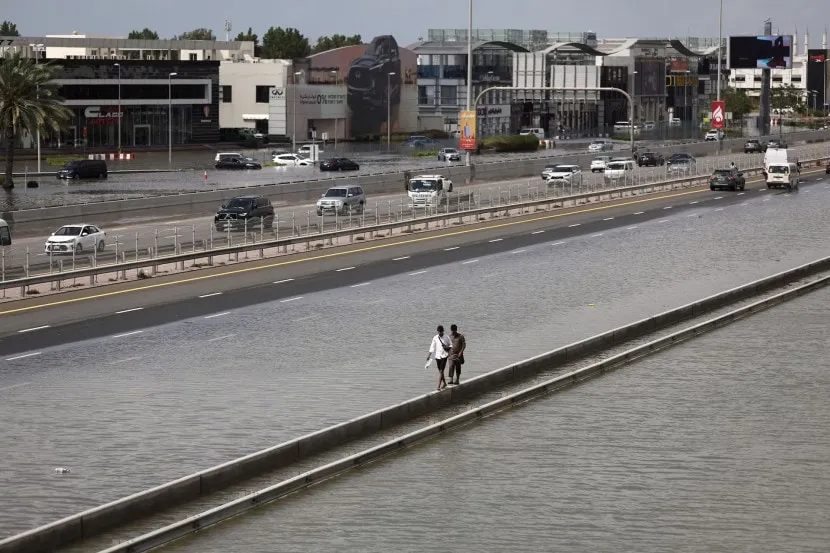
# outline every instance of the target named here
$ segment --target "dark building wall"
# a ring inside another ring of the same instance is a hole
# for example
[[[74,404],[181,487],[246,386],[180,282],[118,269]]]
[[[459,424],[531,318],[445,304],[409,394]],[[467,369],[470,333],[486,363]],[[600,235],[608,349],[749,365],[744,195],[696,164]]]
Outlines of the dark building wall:
[[[828,64],[826,62],[830,57],[830,51],[818,49],[809,49],[808,54],[807,81],[807,90],[812,90],[817,92],[815,104],[819,109],[827,103],[826,92],[826,87],[830,79],[827,79]],[[810,107],[812,107],[812,100],[810,97]]]

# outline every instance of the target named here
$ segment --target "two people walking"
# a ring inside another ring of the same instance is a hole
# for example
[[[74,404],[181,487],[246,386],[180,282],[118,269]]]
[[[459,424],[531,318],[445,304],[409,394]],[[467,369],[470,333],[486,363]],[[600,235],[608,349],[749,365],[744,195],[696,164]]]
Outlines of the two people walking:
[[[466,347],[466,341],[464,336],[458,332],[457,325],[453,324],[450,328],[450,336],[445,335],[443,325],[438,325],[437,334],[433,337],[426,360],[435,359],[439,373],[438,390],[442,390],[449,385],[460,385],[461,366],[464,362],[464,351]],[[444,371],[449,364],[449,383],[445,380]]]

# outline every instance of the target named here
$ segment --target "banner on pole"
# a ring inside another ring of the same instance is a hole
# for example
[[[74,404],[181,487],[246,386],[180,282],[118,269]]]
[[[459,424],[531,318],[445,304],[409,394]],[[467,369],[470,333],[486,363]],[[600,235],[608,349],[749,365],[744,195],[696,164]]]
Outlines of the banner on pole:
[[[475,109],[470,111],[461,111],[459,116],[460,142],[460,148],[466,150],[477,150],[476,125],[476,113]]]
[[[723,129],[725,126],[726,113],[725,110],[725,101],[712,101],[712,118],[711,125],[713,129]]]

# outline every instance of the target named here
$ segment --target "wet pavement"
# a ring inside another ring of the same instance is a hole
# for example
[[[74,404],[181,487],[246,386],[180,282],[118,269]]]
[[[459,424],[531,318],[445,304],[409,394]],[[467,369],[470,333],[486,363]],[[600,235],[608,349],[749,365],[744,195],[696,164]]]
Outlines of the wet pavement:
[[[300,301],[263,303],[220,317],[191,319],[147,329],[139,334],[107,337],[46,349],[36,358],[5,360],[0,375],[0,418],[5,422],[0,439],[0,479],[4,500],[0,512],[0,536],[21,531],[393,403],[434,388],[433,374],[423,371],[423,357],[435,324],[457,322],[468,337],[470,355],[465,374],[475,375],[756,278],[826,255],[826,213],[830,200],[830,185],[818,182],[796,194],[761,194],[728,206],[686,210],[634,226],[584,234],[565,241],[542,243],[524,250],[481,257],[474,263],[455,263],[429,268],[437,277],[403,274],[371,281],[368,286],[341,288],[307,294]],[[71,467],[69,475],[54,474],[54,467]]]

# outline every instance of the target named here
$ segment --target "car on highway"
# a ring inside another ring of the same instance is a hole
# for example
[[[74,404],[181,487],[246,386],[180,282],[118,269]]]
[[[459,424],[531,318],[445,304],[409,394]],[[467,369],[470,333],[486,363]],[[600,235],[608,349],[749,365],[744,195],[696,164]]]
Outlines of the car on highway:
[[[736,167],[721,169],[716,169],[711,176],[709,183],[710,190],[721,190],[726,189],[736,191],[745,189],[745,180],[744,173],[739,171]]]
[[[311,161],[304,157],[298,154],[288,153],[284,153],[282,154],[277,154],[272,157],[272,162],[277,165],[281,166],[298,167],[308,167],[314,165]]]
[[[721,129],[711,129],[705,134],[704,139],[706,141],[715,141],[722,140],[725,135],[724,131]]]
[[[613,143],[603,140],[593,140],[588,146],[588,152],[598,152],[609,151],[613,150]]]
[[[654,167],[658,166],[662,166],[666,163],[663,155],[655,152],[642,152],[637,158],[637,165],[641,167],[646,166]]]
[[[689,173],[695,170],[696,165],[696,161],[694,157],[687,153],[678,153],[672,155],[666,162],[667,171],[670,173]]]
[[[413,149],[431,149],[437,147],[438,143],[436,140],[423,136],[411,136],[405,143],[406,146]]]
[[[316,212],[319,217],[329,213],[333,214],[348,215],[364,213],[366,199],[364,192],[361,186],[351,185],[340,185],[329,188],[316,203]]]
[[[407,191],[410,201],[410,207],[435,207],[447,203],[449,199],[449,194],[453,189],[453,184],[451,180],[441,175],[418,175],[409,180]]]
[[[633,160],[622,158],[624,159],[614,159],[608,163],[604,172],[604,177],[605,181],[611,184],[622,184],[633,181],[635,165]]]
[[[0,246],[8,246],[12,244],[12,240],[10,230],[8,223],[4,220],[0,218]]]
[[[320,171],[336,171],[359,170],[360,168],[359,164],[348,158],[338,157],[340,158],[332,158],[321,161],[319,165]]]
[[[73,160],[69,161],[60,169],[56,173],[56,178],[75,179],[106,179],[108,174],[107,163],[102,160]]]
[[[590,169],[592,173],[600,172],[604,171],[607,165],[611,160],[611,156],[597,156],[592,160],[590,165]]]
[[[757,153],[762,153],[766,151],[767,145],[758,139],[749,139],[745,142],[744,149],[744,154]]]
[[[567,184],[581,186],[583,179],[581,168],[577,165],[556,165],[549,169],[547,169],[543,172],[543,176],[548,186],[559,184]]]
[[[44,253],[53,255],[64,254],[80,254],[95,251],[102,252],[105,248],[106,233],[97,226],[89,224],[71,224],[62,226],[48,237],[44,246]]]
[[[782,140],[774,138],[771,138],[767,144],[766,149],[785,149],[789,146]]]
[[[438,153],[438,161],[461,161],[461,153],[457,148],[442,148]]]
[[[262,196],[249,195],[234,197],[223,203],[214,216],[214,226],[217,231],[239,230],[256,231],[262,228],[268,229],[272,227],[275,216],[274,208],[269,199]]]
[[[830,161],[828,161],[826,165],[826,169],[825,172],[826,174],[830,174]]]
[[[262,165],[258,162],[249,157],[238,154],[218,154],[221,158],[215,162],[215,169],[255,170],[262,169]]]

